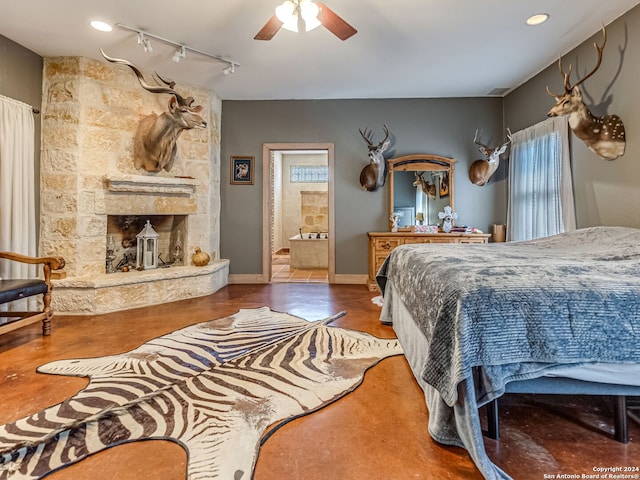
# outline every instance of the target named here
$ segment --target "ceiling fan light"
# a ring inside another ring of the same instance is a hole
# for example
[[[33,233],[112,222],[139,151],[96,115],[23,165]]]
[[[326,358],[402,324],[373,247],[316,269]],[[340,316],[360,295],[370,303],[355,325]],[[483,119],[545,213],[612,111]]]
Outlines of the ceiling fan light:
[[[317,17],[319,13],[319,7],[315,3],[310,0],[301,0],[300,5],[302,16],[305,21],[306,27],[306,31],[309,31],[320,26],[321,24]]]
[[[275,11],[276,17],[283,23],[282,28],[295,32],[298,32],[298,22],[297,7],[296,3],[290,0],[288,0],[276,7]],[[306,26],[305,30],[309,31],[321,25],[320,21],[317,18],[319,11],[318,6],[310,0],[300,0],[300,9]]]
[[[275,13],[278,19],[283,23],[283,27],[289,30],[297,31],[297,17],[295,14],[295,5],[291,0],[287,0],[275,9]],[[295,29],[290,28],[292,23],[295,27]]]

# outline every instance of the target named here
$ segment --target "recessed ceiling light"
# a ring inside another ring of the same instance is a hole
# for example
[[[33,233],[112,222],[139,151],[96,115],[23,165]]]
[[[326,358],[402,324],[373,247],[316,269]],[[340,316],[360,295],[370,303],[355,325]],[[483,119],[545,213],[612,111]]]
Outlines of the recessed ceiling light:
[[[526,20],[527,25],[536,26],[534,25],[539,25],[545,22],[549,19],[549,14],[544,13],[541,13],[533,15]]]
[[[90,22],[90,23],[92,27],[100,31],[107,32],[113,31],[112,30],[112,26],[109,24],[105,22],[97,20],[94,20]]]

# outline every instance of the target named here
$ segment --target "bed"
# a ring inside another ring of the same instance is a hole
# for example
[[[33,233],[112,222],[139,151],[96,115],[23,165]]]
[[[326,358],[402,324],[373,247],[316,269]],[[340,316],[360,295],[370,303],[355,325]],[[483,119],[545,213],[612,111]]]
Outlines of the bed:
[[[524,390],[551,381],[551,391],[576,393],[566,386],[576,382],[590,391],[619,395],[640,395],[640,229],[620,227],[591,227],[531,241],[469,245],[449,245],[427,244],[401,246],[393,250],[378,272],[377,281],[384,298],[381,321],[392,324],[416,379],[424,391],[429,414],[429,433],[439,443],[465,447],[486,479],[510,479],[509,475],[493,464],[486,455],[478,408],[495,400],[508,391]],[[607,373],[598,377],[598,372],[604,368]]]

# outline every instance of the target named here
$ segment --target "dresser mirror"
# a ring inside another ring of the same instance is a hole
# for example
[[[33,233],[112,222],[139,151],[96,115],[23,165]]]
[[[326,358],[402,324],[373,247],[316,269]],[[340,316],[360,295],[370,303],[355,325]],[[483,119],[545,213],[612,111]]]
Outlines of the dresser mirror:
[[[438,225],[441,221],[438,216],[448,204],[454,212],[454,159],[428,154],[416,154],[398,157],[388,160],[389,212],[397,214],[399,228],[409,228],[416,225]]]

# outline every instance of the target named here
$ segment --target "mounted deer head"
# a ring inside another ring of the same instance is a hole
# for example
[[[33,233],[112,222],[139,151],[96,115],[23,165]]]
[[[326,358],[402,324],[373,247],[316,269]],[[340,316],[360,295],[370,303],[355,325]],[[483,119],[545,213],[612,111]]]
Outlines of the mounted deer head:
[[[481,130],[479,135],[477,129],[473,140],[478,146],[479,151],[483,154],[485,158],[474,161],[471,165],[469,171],[469,177],[471,182],[479,186],[484,186],[496,171],[499,165],[500,157],[506,150],[512,139],[512,134],[507,127],[507,135],[508,141],[495,147],[493,149],[484,144],[480,143],[482,132]]]
[[[170,171],[175,160],[177,148],[176,142],[182,131],[194,128],[206,128],[207,124],[198,114],[202,109],[202,105],[193,106],[193,97],[183,98],[173,89],[174,83],[166,81],[157,76],[168,87],[154,86],[147,84],[140,70],[134,65],[126,60],[109,57],[101,48],[101,53],[105,59],[111,62],[126,65],[133,70],[143,88],[152,93],[163,93],[171,95],[168,105],[168,110],[159,115],[154,113],[143,118],[138,125],[134,140],[134,164],[137,169],[143,169],[150,172],[158,172],[162,170]]]
[[[434,182],[433,184],[429,183],[423,178],[424,172],[415,172],[415,176],[416,178],[414,182],[413,181],[413,186],[420,186],[420,187],[424,194],[431,198],[436,198],[436,185]]]
[[[373,135],[372,131],[366,131],[359,130],[360,134],[364,138],[368,145],[370,163],[362,169],[360,176],[360,183],[363,190],[371,192],[377,190],[384,185],[386,179],[387,169],[387,163],[382,154],[388,149],[390,143],[388,127],[384,124],[384,129],[385,135],[384,139],[377,144],[373,144]]]
[[[626,141],[625,136],[625,128],[621,119],[616,115],[607,115],[600,117],[593,115],[583,102],[580,90],[578,86],[595,73],[598,69],[602,61],[603,50],[606,44],[606,31],[603,26],[602,30],[604,39],[601,47],[595,41],[593,46],[597,49],[598,59],[596,65],[593,70],[572,86],[570,85],[571,64],[566,74],[563,70],[561,57],[558,62],[560,72],[564,77],[564,85],[565,93],[560,95],[553,94],[547,85],[547,93],[556,98],[556,103],[548,113],[549,117],[554,116],[569,115],[569,125],[576,136],[586,143],[589,149],[602,158],[612,160],[624,154]]]

